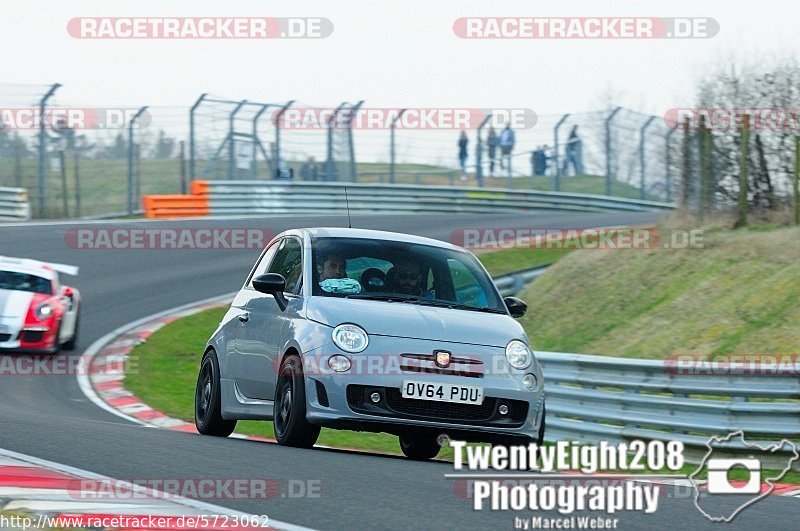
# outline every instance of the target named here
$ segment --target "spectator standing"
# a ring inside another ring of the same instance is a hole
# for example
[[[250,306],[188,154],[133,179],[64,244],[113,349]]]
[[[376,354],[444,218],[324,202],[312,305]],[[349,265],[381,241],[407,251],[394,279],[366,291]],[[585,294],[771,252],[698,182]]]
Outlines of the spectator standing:
[[[488,155],[490,163],[490,176],[494,176],[495,163],[497,146],[498,146],[498,137],[495,130],[493,126],[490,126],[487,139]]]
[[[461,172],[461,179],[462,181],[466,180],[467,175],[466,172],[466,162],[468,155],[467,147],[468,143],[467,136],[465,130],[462,130],[459,137],[458,144],[458,156],[460,164]]]
[[[314,181],[318,180],[318,170],[317,165],[313,156],[309,156],[307,160],[302,167],[300,173],[302,180],[307,181]]]
[[[569,135],[565,151],[566,152],[562,170],[563,175],[568,175],[568,170],[570,163],[573,167],[574,175],[583,174],[582,151],[582,142],[577,132],[578,126],[574,125]]]
[[[508,168],[508,174],[511,175],[511,156],[515,143],[515,134],[508,123],[500,135],[499,144],[501,151],[500,167],[504,170],[506,163]]]

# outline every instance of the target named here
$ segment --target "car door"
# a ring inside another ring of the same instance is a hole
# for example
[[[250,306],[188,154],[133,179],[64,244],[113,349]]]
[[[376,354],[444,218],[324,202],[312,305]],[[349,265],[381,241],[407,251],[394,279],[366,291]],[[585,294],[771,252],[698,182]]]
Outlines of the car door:
[[[285,335],[291,315],[296,313],[298,294],[302,284],[302,264],[303,257],[301,240],[293,236],[288,236],[278,241],[275,254],[264,272],[281,274],[286,280],[286,287],[284,295],[289,301],[289,307],[282,310],[273,296],[261,293],[252,288],[252,279],[259,275],[254,274],[245,290],[247,299],[243,306],[246,316],[237,345],[241,371],[237,379],[237,384],[241,392],[248,398],[267,400],[274,400],[278,358],[281,353],[280,348],[285,342]]]

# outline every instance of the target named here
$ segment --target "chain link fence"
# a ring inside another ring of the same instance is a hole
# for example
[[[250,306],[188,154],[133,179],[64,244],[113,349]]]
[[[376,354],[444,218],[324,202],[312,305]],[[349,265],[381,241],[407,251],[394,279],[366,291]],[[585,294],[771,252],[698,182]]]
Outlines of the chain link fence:
[[[28,189],[35,218],[70,218],[137,215],[144,195],[186,193],[192,179],[235,180],[288,180],[501,187],[561,191],[676,202],[693,209],[734,205],[738,200],[741,152],[738,132],[703,131],[699,126],[671,123],[666,116],[651,116],[621,107],[591,112],[536,116],[531,109],[369,109],[356,100],[326,107],[295,101],[248,101],[203,94],[185,107],[104,106],[61,100],[58,85],[0,85],[0,185]],[[762,209],[787,200],[791,194],[794,159],[793,138],[758,130],[749,139],[748,199]],[[514,144],[505,157],[501,146],[505,125],[513,124]],[[467,144],[459,148],[460,130],[465,129]],[[466,153],[464,169],[459,166],[462,148]],[[450,117],[469,116],[461,125]],[[525,119],[513,122],[514,110]],[[426,115],[438,117],[426,122]]]

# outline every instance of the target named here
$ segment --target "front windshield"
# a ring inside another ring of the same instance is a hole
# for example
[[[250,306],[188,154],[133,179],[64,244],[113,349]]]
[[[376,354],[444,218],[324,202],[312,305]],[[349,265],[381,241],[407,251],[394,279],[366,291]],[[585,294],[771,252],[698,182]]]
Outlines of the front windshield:
[[[0,289],[23,291],[45,294],[52,294],[52,285],[49,279],[34,275],[20,272],[8,271],[0,271]]]
[[[506,312],[505,306],[495,290],[491,279],[484,271],[475,257],[468,252],[412,243],[356,238],[319,238],[314,241],[312,266],[314,275],[313,294],[319,296],[363,298],[408,302],[424,305],[439,305],[463,309]]]

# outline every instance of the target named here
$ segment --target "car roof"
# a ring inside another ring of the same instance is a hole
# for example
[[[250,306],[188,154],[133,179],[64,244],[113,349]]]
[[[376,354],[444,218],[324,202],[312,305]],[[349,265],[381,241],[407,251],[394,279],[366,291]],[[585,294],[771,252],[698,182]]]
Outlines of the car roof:
[[[301,230],[307,233],[313,238],[349,238],[393,241],[432,246],[436,247],[463,251],[464,249],[458,246],[442,241],[429,238],[401,233],[364,229],[360,229],[336,227],[327,228],[325,227],[319,227],[315,228],[306,228]]]

